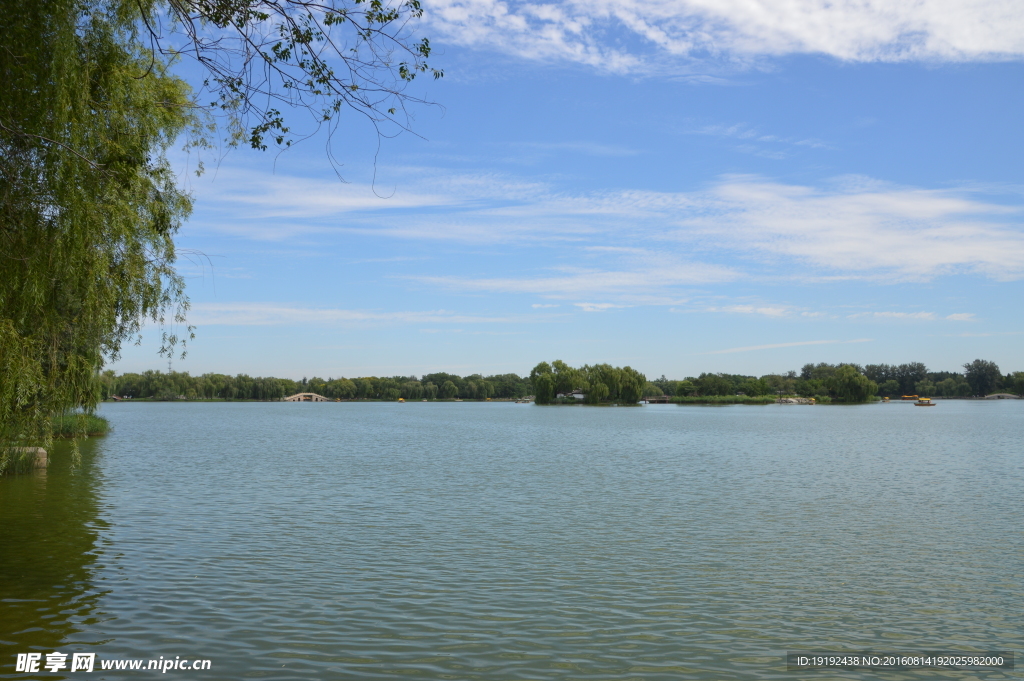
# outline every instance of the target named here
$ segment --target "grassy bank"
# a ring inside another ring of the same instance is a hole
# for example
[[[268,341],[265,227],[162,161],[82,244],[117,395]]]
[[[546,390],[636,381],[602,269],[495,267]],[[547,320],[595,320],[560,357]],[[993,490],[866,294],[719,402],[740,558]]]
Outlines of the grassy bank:
[[[70,438],[84,434],[88,436],[106,435],[110,430],[110,425],[107,419],[94,414],[71,414],[53,418],[53,437],[58,438]]]
[[[777,398],[773,396],[732,396],[677,396],[672,398],[672,403],[681,404],[744,404],[759,405],[770,404],[776,401]]]

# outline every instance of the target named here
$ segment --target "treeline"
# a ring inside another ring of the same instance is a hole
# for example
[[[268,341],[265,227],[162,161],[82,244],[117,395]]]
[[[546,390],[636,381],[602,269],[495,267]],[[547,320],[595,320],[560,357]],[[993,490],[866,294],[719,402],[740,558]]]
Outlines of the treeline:
[[[721,396],[742,394],[747,396],[794,395],[805,397],[826,397],[839,401],[864,401],[874,396],[895,397],[914,394],[932,397],[957,397],[984,396],[1001,390],[1024,396],[1024,372],[1002,373],[996,363],[978,359],[963,366],[964,372],[929,371],[925,364],[917,362],[898,365],[876,364],[863,366],[852,363],[828,364],[805,364],[799,372],[791,371],[784,374],[768,374],[760,377],[719,373],[707,373],[681,380],[671,380],[664,377],[648,382],[643,391],[644,396],[664,395],[685,396]]]
[[[678,380],[662,377],[648,381],[644,375],[631,368],[599,364],[574,368],[561,361],[539,363],[526,378],[513,373],[487,376],[476,374],[463,377],[442,372],[416,376],[293,379],[209,373],[193,376],[187,372],[101,373],[99,382],[101,397],[120,396],[166,400],[184,399],[277,400],[299,392],[314,392],[330,399],[405,400],[520,398],[533,395],[539,405],[563,400],[590,403],[635,403],[643,397],[666,395],[684,397],[711,397],[743,395],[753,397],[791,395],[849,402],[867,401],[875,396],[896,397],[913,394],[932,397],[959,397],[982,396],[1001,391],[1024,395],[1024,371],[1002,374],[996,363],[979,359],[964,365],[963,372],[931,371],[922,363],[860,365],[852,363],[804,365],[800,371],[756,376],[708,372]],[[558,398],[576,391],[584,396],[579,401],[575,396]]]
[[[117,375],[112,371],[106,371],[99,377],[103,398],[114,396],[163,400],[189,399],[258,400],[277,400],[301,392],[313,392],[331,399],[405,400],[520,398],[531,394],[529,380],[514,374],[485,376],[475,374],[464,377],[446,373],[431,373],[418,378],[413,376],[339,378],[304,378],[300,381],[285,378],[253,377],[241,373],[235,376],[212,373],[193,376],[186,372],[170,372],[150,371]]]

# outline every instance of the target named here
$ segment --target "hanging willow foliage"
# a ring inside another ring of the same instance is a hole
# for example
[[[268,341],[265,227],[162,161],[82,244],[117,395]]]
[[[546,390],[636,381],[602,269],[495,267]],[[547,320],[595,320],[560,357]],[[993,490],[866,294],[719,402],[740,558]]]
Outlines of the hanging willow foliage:
[[[168,315],[182,321],[187,306],[182,280],[172,267],[175,255],[173,236],[191,209],[190,198],[177,187],[164,151],[187,128],[196,124],[189,88],[135,37],[135,16],[107,3],[66,0],[27,3],[3,1],[0,5],[0,81],[3,91],[0,103],[0,416],[0,469],[13,462],[12,448],[50,444],[50,417],[76,408],[93,409],[99,400],[95,375],[105,358],[116,357],[123,343],[137,335],[145,319],[162,323]],[[179,339],[165,336],[165,349],[174,346]]]

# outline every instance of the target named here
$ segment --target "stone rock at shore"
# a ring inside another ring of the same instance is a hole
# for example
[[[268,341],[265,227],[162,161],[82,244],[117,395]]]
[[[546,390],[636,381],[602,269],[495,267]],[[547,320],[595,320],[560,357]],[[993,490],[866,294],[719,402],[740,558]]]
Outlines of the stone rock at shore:
[[[45,449],[38,447],[17,447],[12,450],[16,453],[34,455],[34,461],[32,467],[38,469],[43,468],[47,468],[48,464],[48,455]]]

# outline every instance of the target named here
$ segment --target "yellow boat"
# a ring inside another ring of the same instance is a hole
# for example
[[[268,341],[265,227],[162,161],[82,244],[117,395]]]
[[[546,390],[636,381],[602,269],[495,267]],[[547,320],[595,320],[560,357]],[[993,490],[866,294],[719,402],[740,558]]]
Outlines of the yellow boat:
[[[913,404],[916,406],[935,406],[935,403],[932,402],[930,398],[920,398]]]

